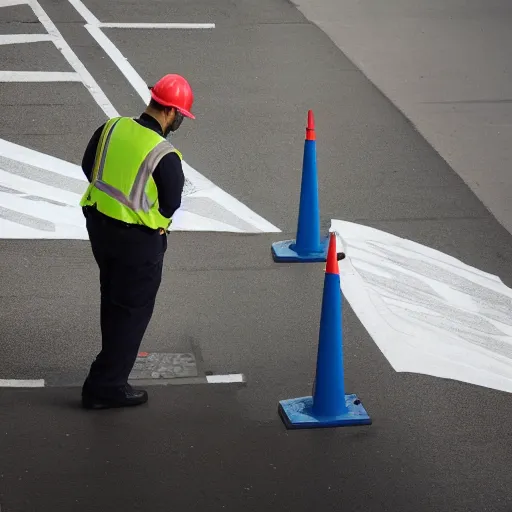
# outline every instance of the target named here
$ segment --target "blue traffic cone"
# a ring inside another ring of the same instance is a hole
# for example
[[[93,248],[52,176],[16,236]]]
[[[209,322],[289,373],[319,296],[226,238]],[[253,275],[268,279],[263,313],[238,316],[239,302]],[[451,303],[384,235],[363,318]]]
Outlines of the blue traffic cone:
[[[274,261],[279,262],[321,262],[326,260],[328,237],[321,239],[320,232],[320,217],[318,193],[316,151],[316,138],[313,112],[308,110],[308,122],[306,130],[306,139],[304,144],[303,165],[300,200],[296,240],[288,240],[272,243],[272,253]]]
[[[320,325],[315,384],[313,396],[279,401],[279,412],[287,428],[291,429],[321,427],[370,425],[372,421],[360,401],[355,394],[346,395],[344,385],[344,372],[342,342],[342,301],[336,244],[336,235],[332,232],[330,237],[325,275]]]

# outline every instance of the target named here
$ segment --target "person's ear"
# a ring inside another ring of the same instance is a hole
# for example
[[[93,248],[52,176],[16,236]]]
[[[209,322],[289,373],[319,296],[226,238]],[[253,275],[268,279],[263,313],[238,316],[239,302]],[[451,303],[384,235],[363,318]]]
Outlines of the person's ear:
[[[171,126],[175,118],[176,114],[176,109],[173,107],[168,110],[168,116],[166,116],[167,125],[170,126]]]

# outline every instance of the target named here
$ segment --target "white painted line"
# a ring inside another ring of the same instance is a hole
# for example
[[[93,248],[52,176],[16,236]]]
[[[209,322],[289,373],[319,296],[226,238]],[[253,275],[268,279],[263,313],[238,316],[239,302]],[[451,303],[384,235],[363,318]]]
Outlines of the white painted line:
[[[16,6],[17,5],[26,4],[27,2],[27,0],[0,0],[0,7]]]
[[[60,189],[51,185],[40,187],[38,179],[33,181],[38,184],[32,185],[30,176],[18,176],[7,161],[5,172],[1,176],[7,191],[0,192],[0,197],[5,204],[3,213],[0,212],[0,231],[6,231],[0,237],[22,238],[36,230],[40,231],[38,238],[88,239],[83,224],[83,216],[79,207],[71,208],[56,203],[71,203],[73,196],[68,190],[60,198]],[[174,230],[238,232],[281,232],[278,229],[183,162],[185,175],[193,185],[194,195],[188,203],[188,211],[184,208],[176,213],[173,224]],[[47,38],[51,40],[77,73],[63,73],[35,72],[18,74],[3,72],[5,78],[27,81],[43,81],[69,79],[82,82],[108,117],[117,117],[119,114],[90,74],[63,38],[56,27],[36,0],[23,0],[15,4],[28,4],[48,32]],[[150,92],[146,83],[113,43],[100,29],[101,22],[78,0],[69,0],[86,22],[87,30],[134,88],[146,106],[150,99]],[[87,183],[79,166],[0,139],[0,154],[9,159],[78,180]],[[188,24],[123,24],[115,26],[154,28],[182,28]],[[196,28],[214,28],[215,24],[191,24]],[[23,37],[15,36],[8,41],[23,41]],[[14,0],[0,0],[0,5],[5,4]],[[184,197],[182,202],[185,207],[188,198]],[[22,228],[16,230],[17,221]],[[238,378],[231,376],[230,380]]]
[[[19,216],[16,217],[16,222],[2,218],[1,217],[5,216],[5,210],[0,205],[0,238],[11,238],[32,239],[36,239],[40,237],[41,230],[33,227],[28,226],[19,222]]]
[[[0,82],[81,82],[82,80],[78,73],[72,72],[57,72],[35,71],[0,71]]]
[[[100,28],[124,28],[147,29],[210,29],[215,28],[215,23],[104,23],[100,22],[99,24],[93,24]]]
[[[209,197],[223,205],[228,209],[236,213],[239,217],[263,232],[281,233],[281,230],[257,214],[244,204],[237,199],[218,187],[204,176],[183,161],[183,169],[186,176],[193,181],[201,184],[203,190],[195,194],[198,197],[202,195]],[[207,194],[204,193],[207,189]]]
[[[13,160],[23,163],[71,178],[82,180],[84,183],[84,191],[86,186],[87,182],[80,166],[73,164],[47,154],[33,150],[6,140],[0,139],[0,155]]]
[[[48,34],[8,34],[4,35],[0,35],[0,45],[14,44],[25,43],[30,43],[46,41],[51,41],[54,39]]]
[[[53,204],[47,202],[30,200],[18,195],[7,193],[0,191],[0,205],[14,212],[30,215],[51,223],[58,224],[62,226],[69,226],[78,227],[83,226],[84,222],[82,211],[79,207],[72,208]]]
[[[150,98],[149,90],[147,85],[136,71],[118,49],[102,31],[98,27],[88,24],[85,27],[105,52],[117,66],[142,99],[145,105],[149,102]]]
[[[0,184],[18,191],[19,193],[31,196],[36,196],[40,199],[47,199],[51,201],[56,201],[60,203],[64,203],[75,208],[81,199],[81,195],[33,180],[5,171],[0,167]]]
[[[81,210],[78,204],[81,192],[62,187],[62,195],[58,181],[58,175],[76,180],[82,184],[85,191],[87,182],[79,165],[0,139],[0,171],[0,185],[18,192],[0,191],[0,238],[52,238],[88,239]],[[256,233],[264,229],[265,220],[245,208],[242,203],[229,201],[230,196],[225,193],[216,194],[218,187],[199,173],[183,162],[185,176],[189,181],[192,194],[185,194],[182,201],[182,207],[175,213],[171,229],[177,231],[239,232]],[[20,223],[34,229],[39,229],[37,223],[26,216],[38,219],[44,224],[52,223],[54,230],[42,229],[37,236],[32,236],[33,231],[16,228],[16,213],[20,214]],[[36,167],[40,176],[47,172],[52,174],[48,181],[43,183],[30,177],[30,168],[24,173],[17,172],[16,167],[25,165]],[[47,203],[43,198],[69,204],[73,202],[75,196],[75,207],[71,208]],[[198,207],[195,201],[199,198],[205,198],[212,203],[205,208]],[[237,219],[250,225],[244,226],[236,222]],[[1,213],[2,206],[10,211]],[[30,194],[33,198],[27,198],[25,194]],[[260,224],[254,219],[261,219]]]
[[[180,208],[175,212],[170,229],[172,231],[200,231],[223,232],[231,232],[240,233],[247,232],[231,225],[202,215],[197,214],[192,211],[187,211]],[[183,198],[182,205],[186,203],[187,198]]]
[[[45,382],[44,379],[34,380],[29,380],[7,379],[0,379],[0,387],[26,388],[40,388],[45,386]]]
[[[84,19],[88,23],[94,25],[98,25],[101,23],[86,6],[79,0],[68,0]]]
[[[100,107],[109,118],[118,116],[119,114],[92,76],[63,38],[58,29],[45,12],[36,0],[28,0],[28,3],[32,8],[34,12],[49,34],[54,38],[53,42],[76,72],[79,74],[83,83]]]
[[[206,377],[208,383],[234,383],[245,382],[245,378],[243,374],[230,374],[226,375],[210,375]]]

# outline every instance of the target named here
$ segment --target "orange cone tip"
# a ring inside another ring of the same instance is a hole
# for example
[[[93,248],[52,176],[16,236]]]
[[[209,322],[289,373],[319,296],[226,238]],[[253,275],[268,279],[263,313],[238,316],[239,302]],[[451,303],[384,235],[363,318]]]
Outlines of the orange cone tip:
[[[339,274],[339,270],[337,257],[336,244],[336,235],[334,232],[330,232],[330,237],[327,257],[326,268],[325,273],[330,274]]]
[[[315,127],[313,111],[309,109],[308,114],[308,119],[306,131],[306,140],[316,140]]]

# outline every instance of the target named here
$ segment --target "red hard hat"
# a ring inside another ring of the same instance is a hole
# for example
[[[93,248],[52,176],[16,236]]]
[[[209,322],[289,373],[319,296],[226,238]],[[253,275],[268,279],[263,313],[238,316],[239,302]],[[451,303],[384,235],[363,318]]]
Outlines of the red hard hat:
[[[168,74],[163,77],[150,89],[151,97],[160,104],[169,107],[174,107],[185,116],[195,120],[195,116],[191,113],[191,109],[194,98],[193,92],[187,80],[181,76],[176,74]]]

